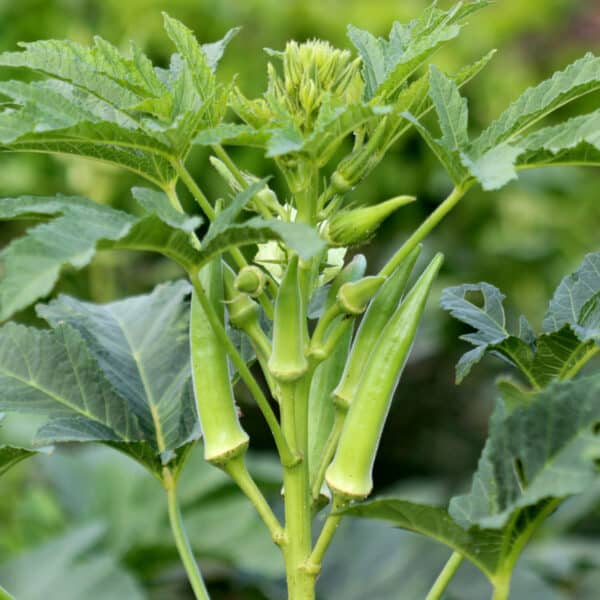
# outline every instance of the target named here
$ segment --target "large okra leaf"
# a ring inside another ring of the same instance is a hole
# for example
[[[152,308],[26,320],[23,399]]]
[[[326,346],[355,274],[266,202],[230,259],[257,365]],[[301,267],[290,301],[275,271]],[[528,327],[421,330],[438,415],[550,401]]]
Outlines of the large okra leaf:
[[[26,68],[45,75],[47,79],[27,83],[12,81],[0,82],[0,94],[10,100],[0,115],[0,149],[15,151],[26,150],[79,155],[123,166],[166,189],[176,178],[173,163],[185,157],[191,140],[202,128],[215,126],[222,118],[226,105],[227,89],[216,82],[214,71],[227,43],[237,30],[230,31],[222,41],[200,47],[190,30],[177,21],[165,15],[165,30],[179,52],[172,56],[168,70],[154,67],[148,58],[133,43],[128,57],[121,55],[117,48],[101,38],[95,38],[94,46],[86,47],[71,41],[40,41],[21,44],[23,51],[0,54],[0,66]]]
[[[576,272],[564,279],[556,290],[544,320],[542,334],[536,337],[525,319],[521,317],[518,335],[512,335],[507,329],[503,304],[504,296],[497,288],[486,283],[462,285],[444,290],[441,304],[455,318],[474,328],[475,332],[461,337],[476,347],[461,358],[457,366],[457,383],[462,380],[487,352],[505,359],[518,368],[534,387],[541,388],[554,379],[568,379],[574,376],[591,357],[598,352],[600,336],[600,253],[588,255]],[[479,292],[483,298],[483,305],[479,306],[467,298],[468,293]]]
[[[124,450],[159,475],[163,464],[185,455],[185,450],[200,434],[192,395],[187,334],[189,285],[183,281],[157,287],[153,293],[103,305],[97,305],[62,296],[47,306],[38,306],[38,313],[52,325],[52,331],[39,330],[10,323],[0,329],[0,410],[45,415],[48,420],[35,435],[38,445],[72,441],[87,442],[105,442]]]

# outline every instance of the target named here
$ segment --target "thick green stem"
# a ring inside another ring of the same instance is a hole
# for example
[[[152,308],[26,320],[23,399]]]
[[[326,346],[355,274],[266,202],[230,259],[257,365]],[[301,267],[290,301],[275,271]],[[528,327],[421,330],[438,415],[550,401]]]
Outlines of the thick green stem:
[[[510,585],[511,581],[510,577],[504,577],[494,582],[494,589],[493,593],[492,600],[509,600],[510,589]]]
[[[186,533],[184,527],[182,517],[177,498],[177,492],[176,483],[170,471],[166,467],[163,471],[163,481],[167,495],[168,509],[170,524],[178,551],[186,572],[196,600],[211,600],[194,556]]]
[[[429,592],[425,600],[440,600],[449,583],[457,571],[463,560],[463,556],[459,552],[454,552],[450,557]]]
[[[11,596],[1,585],[0,587],[0,600],[14,600],[13,596]]]
[[[423,222],[406,241],[381,270],[379,275],[386,277],[392,274],[398,266],[418,244],[422,242],[425,238],[439,223],[458,203],[468,190],[468,186],[457,186],[452,192]]]
[[[304,458],[295,465],[284,469],[285,531],[284,553],[288,591],[288,600],[314,600],[314,588],[317,572],[310,570],[309,559],[312,548],[312,537],[311,524],[312,518],[308,467],[306,459],[307,443],[306,431],[308,400],[304,378],[310,380],[309,374],[300,381],[283,386],[281,406],[283,432],[294,450]]]
[[[232,460],[228,461],[222,468],[235,482],[253,504],[269,530],[274,541],[277,545],[281,545],[284,540],[284,531],[279,521],[271,509],[265,498],[248,471],[243,456],[238,456]]]
[[[271,431],[283,464],[294,464],[299,460],[292,452],[285,439],[278,421],[269,403],[257,382],[250,371],[243,358],[229,337],[214,310],[199,279],[197,272],[190,272],[189,276],[197,296],[210,323],[238,371],[242,379],[255,399]]]

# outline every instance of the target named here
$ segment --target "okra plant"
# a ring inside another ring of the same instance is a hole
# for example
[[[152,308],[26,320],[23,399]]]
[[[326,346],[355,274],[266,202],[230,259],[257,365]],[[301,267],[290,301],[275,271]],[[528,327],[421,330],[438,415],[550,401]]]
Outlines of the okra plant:
[[[196,599],[210,597],[186,534],[177,499],[177,485],[188,456],[201,443],[206,461],[228,474],[252,502],[284,558],[289,599],[312,600],[323,559],[340,521],[348,515],[386,519],[446,544],[454,551],[426,599],[440,599],[463,558],[472,562],[491,580],[494,600],[508,599],[512,568],[536,528],[566,497],[582,492],[595,475],[600,452],[600,379],[594,371],[575,377],[598,351],[600,336],[600,258],[591,254],[577,273],[563,281],[552,300],[540,337],[521,319],[518,335],[507,332],[500,291],[487,284],[455,287],[443,293],[443,307],[477,330],[464,337],[475,346],[458,364],[459,380],[488,352],[506,359],[522,373],[522,379],[503,379],[488,438],[469,494],[453,499],[448,510],[391,498],[363,503],[373,490],[372,472],[381,434],[443,256],[437,253],[417,277],[413,273],[423,240],[475,185],[494,191],[516,178],[521,170],[560,165],[600,166],[600,110],[544,126],[540,121],[566,104],[600,88],[600,59],[590,53],[521,95],[479,135],[468,129],[468,103],[459,90],[490,62],[493,52],[452,74],[429,63],[437,51],[459,35],[470,17],[489,2],[473,0],[443,11],[434,5],[409,24],[394,23],[387,39],[350,26],[347,34],[357,53],[335,48],[325,41],[290,42],[281,50],[270,50],[265,93],[249,99],[234,81],[220,81],[215,72],[235,29],[218,41],[201,45],[186,26],[165,14],[163,25],[176,50],[166,68],[157,66],[133,43],[127,56],[100,37],[89,48],[70,41],[37,41],[0,55],[5,75],[15,68],[30,70],[33,78],[1,81],[0,148],[7,152],[37,152],[73,155],[116,165],[135,173],[147,185],[131,190],[138,207],[133,215],[79,196],[27,196],[0,200],[0,218],[41,221],[1,252],[0,318],[5,320],[34,303],[46,329],[9,322],[0,329],[0,411],[44,416],[31,448],[68,443],[104,443],[140,462],[164,487],[173,535]],[[354,249],[366,244],[386,218],[414,200],[398,188],[398,196],[376,205],[361,204],[360,185],[377,185],[369,176],[394,144],[412,128],[420,134],[449,176],[449,194],[375,273]],[[98,305],[62,295],[47,301],[64,267],[82,269],[102,249],[144,250],[161,254],[179,265],[186,277],[157,286],[150,294]],[[245,386],[264,415],[283,468],[282,511],[269,504],[246,467],[245,454],[251,444],[235,396],[237,382]],[[224,180],[222,198],[209,198],[186,166],[191,148],[208,146],[211,164]],[[283,185],[244,171],[227,153],[226,146],[247,146],[270,157]],[[36,450],[2,447],[0,473]],[[197,203],[196,214],[185,214],[179,196],[185,187]],[[484,307],[470,301],[469,292],[483,293]]]

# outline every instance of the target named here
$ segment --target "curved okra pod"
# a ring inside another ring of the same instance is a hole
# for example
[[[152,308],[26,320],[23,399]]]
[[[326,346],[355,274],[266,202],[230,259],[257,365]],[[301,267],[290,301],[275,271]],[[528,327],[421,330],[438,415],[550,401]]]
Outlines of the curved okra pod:
[[[363,370],[378,342],[378,337],[385,327],[390,317],[397,308],[415,263],[420,253],[421,247],[417,246],[406,258],[403,262],[381,287],[371,302],[362,320],[358,330],[340,382],[334,391],[334,400],[341,409],[347,410],[351,404],[356,394]]]
[[[379,442],[394,392],[409,354],[430,289],[443,261],[443,256],[439,253],[431,262],[404,300],[391,317],[378,339],[371,358],[361,379],[355,399],[348,412],[333,462],[326,471],[326,481],[334,493],[346,498],[356,499],[368,496],[372,489],[372,469]]]
[[[226,465],[228,461],[243,454],[248,446],[249,439],[239,423],[225,350],[217,337],[201,304],[194,293],[192,299],[190,330],[193,387],[203,434],[205,459],[210,463],[221,466]],[[199,274],[199,278],[209,300],[220,319],[224,319],[222,262],[219,257],[204,267]]]
[[[298,276],[298,256],[294,255],[290,261],[280,285],[276,300],[273,327],[273,335],[272,350],[268,365],[268,369],[276,380],[283,382],[289,382],[297,380],[308,370],[309,366],[305,353],[306,339],[306,327],[301,293]]]

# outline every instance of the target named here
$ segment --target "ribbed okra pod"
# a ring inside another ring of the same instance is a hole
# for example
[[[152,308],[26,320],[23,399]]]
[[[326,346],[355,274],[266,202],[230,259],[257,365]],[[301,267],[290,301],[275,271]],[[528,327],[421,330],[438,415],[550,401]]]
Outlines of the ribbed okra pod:
[[[248,445],[249,439],[239,423],[225,350],[215,333],[199,300],[194,293],[192,299],[190,331],[193,385],[198,411],[203,433],[204,455],[207,461],[217,465],[223,465],[233,458],[244,453]],[[201,283],[212,306],[222,321],[224,317],[222,260],[218,257],[202,269],[199,276]]]
[[[382,431],[387,417],[394,392],[409,354],[430,289],[443,260],[443,256],[438,253],[388,321],[378,338],[370,359],[361,378],[355,398],[348,412],[334,459],[326,473],[326,480],[333,492],[347,498],[364,498],[372,491],[372,469]]]
[[[309,366],[305,353],[307,341],[306,325],[305,321],[298,275],[298,256],[294,255],[290,260],[280,285],[276,300],[273,325],[273,336],[271,356],[268,363],[269,370],[273,377],[279,381],[286,382],[294,381],[301,377],[307,371]]]
[[[379,335],[385,327],[388,320],[396,309],[405,290],[406,285],[422,247],[417,246],[406,258],[401,264],[379,289],[366,311],[358,330],[340,382],[334,391],[334,400],[340,408],[347,409],[351,404],[355,396],[365,366],[378,342]]]

